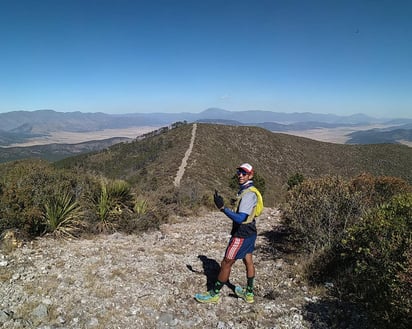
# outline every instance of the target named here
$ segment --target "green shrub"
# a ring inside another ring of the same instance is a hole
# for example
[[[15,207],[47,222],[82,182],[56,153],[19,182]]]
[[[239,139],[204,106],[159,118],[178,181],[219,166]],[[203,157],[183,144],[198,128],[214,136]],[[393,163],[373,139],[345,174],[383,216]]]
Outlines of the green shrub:
[[[57,195],[63,190],[71,191],[75,194],[76,198],[81,196],[85,188],[82,182],[82,176],[72,172],[63,170],[56,170],[50,164],[45,161],[39,160],[23,160],[0,165],[1,188],[0,195],[0,231],[13,228],[18,229],[23,235],[36,236],[40,235],[45,231],[44,214],[44,206],[49,202],[50,196]]]
[[[376,177],[365,173],[358,176],[351,180],[351,191],[355,193],[359,193],[362,199],[362,203],[366,210],[368,209],[389,201],[392,197],[398,194],[412,192],[412,187],[405,181],[396,177],[380,176]]]
[[[295,186],[288,192],[287,201],[283,207],[283,219],[295,238],[295,243],[305,251],[303,263],[306,277],[316,282],[333,281],[337,297],[356,303],[361,307],[368,310],[376,328],[406,328],[411,316],[412,268],[412,193],[409,185],[401,179],[390,177],[373,177],[369,175],[362,175],[347,181],[337,177],[327,177],[305,180],[300,184]]]
[[[299,173],[295,173],[294,175],[290,176],[287,182],[288,188],[288,190],[290,190],[297,185],[301,184],[304,180],[304,178],[303,174]]]
[[[340,244],[346,230],[354,224],[365,214],[375,207],[387,202],[395,195],[411,191],[410,184],[400,179],[392,177],[374,177],[366,173],[351,180],[345,180],[339,177],[326,176],[321,178],[308,179],[303,181],[288,191],[286,201],[282,207],[284,221],[293,232],[305,251],[312,251],[329,249],[336,244]]]
[[[360,215],[360,200],[357,194],[350,191],[350,185],[343,178],[326,176],[318,179],[308,179],[297,185],[288,192],[286,203],[282,206],[282,214],[284,222],[293,232],[297,242],[305,251],[312,252],[329,249],[339,241],[341,240],[346,229],[355,222]]]
[[[340,267],[347,275],[341,278],[340,287],[354,300],[360,302],[367,307],[374,319],[386,327],[399,328],[407,328],[407,323],[412,311],[412,281],[411,277],[412,269],[411,257],[412,253],[412,194],[404,194],[393,197],[393,199],[370,212],[363,220],[349,230],[340,252],[341,257]]]

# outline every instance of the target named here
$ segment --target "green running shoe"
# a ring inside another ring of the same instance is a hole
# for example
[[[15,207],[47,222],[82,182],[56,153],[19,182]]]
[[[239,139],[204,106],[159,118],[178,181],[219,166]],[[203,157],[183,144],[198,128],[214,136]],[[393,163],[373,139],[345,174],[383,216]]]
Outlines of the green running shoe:
[[[254,303],[254,294],[250,292],[246,292],[246,289],[243,288],[239,286],[236,286],[235,288],[235,292],[237,296],[241,298],[248,303]]]
[[[195,297],[196,300],[201,303],[216,303],[219,301],[220,297],[221,296],[217,293],[212,295],[211,291],[208,291],[208,292],[201,294],[196,294]]]

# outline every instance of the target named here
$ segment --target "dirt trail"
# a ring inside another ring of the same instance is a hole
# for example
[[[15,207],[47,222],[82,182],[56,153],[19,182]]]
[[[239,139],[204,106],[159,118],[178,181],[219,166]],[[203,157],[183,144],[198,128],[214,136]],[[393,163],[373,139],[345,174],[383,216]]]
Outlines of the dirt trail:
[[[174,180],[174,184],[175,188],[180,186],[180,182],[184,174],[186,165],[193,148],[194,143],[196,136],[196,132],[197,126],[196,122],[193,126],[192,131],[192,135],[189,147],[186,152],[181,164],[179,168],[176,176]]]

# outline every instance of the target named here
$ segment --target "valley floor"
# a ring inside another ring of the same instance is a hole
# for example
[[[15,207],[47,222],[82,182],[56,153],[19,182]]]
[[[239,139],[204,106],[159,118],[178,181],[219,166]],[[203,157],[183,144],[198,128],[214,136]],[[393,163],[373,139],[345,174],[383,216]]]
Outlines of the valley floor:
[[[4,148],[17,147],[25,147],[39,145],[46,145],[55,143],[58,144],[74,144],[92,141],[95,140],[102,140],[117,137],[123,137],[132,139],[160,128],[156,126],[140,126],[136,127],[115,129],[107,129],[85,132],[78,132],[56,131],[48,132],[47,136],[31,138],[27,142],[21,143],[11,144]]]
[[[195,293],[204,292],[216,276],[226,245],[231,223],[221,212],[211,212],[200,218],[176,218],[173,223],[163,225],[159,231],[146,232],[140,235],[125,235],[118,233],[93,238],[68,241],[43,238],[18,248],[11,252],[0,251],[0,323],[5,328],[121,328],[279,328],[329,328],[331,312],[313,288],[306,286],[295,273],[296,264],[286,260],[269,239],[279,222],[279,212],[267,208],[258,223],[259,233],[255,255],[255,263],[257,271],[255,304],[248,304],[237,298],[229,287],[222,288],[222,297],[218,304],[208,305],[197,303],[193,297]],[[233,268],[231,284],[245,284],[244,265],[239,261]],[[359,319],[347,317],[340,328],[360,328]]]

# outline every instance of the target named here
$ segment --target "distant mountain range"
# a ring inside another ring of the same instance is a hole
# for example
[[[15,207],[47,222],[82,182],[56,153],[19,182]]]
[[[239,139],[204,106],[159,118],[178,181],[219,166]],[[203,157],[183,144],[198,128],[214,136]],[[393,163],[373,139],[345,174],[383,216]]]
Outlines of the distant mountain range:
[[[175,122],[199,122],[243,126],[258,126],[274,132],[303,131],[313,129],[347,127],[354,127],[375,124],[393,125],[393,128],[377,129],[352,135],[349,143],[397,143],[400,137],[404,140],[412,142],[411,135],[412,119],[393,118],[387,119],[379,119],[361,114],[342,116],[332,114],[302,113],[288,113],[264,111],[231,111],[215,108],[211,108],[199,113],[142,113],[120,114],[91,113],[73,112],[57,112],[52,110],[26,111],[16,111],[5,113],[0,113],[0,146],[7,146],[13,144],[22,143],[34,137],[48,136],[52,132],[60,131],[73,132],[84,132],[97,131],[105,129],[118,129],[143,126],[151,126],[156,127],[169,125]]]
[[[125,128],[135,126],[152,126],[166,125],[179,121],[185,121],[192,122],[206,120],[217,120],[238,122],[242,124],[252,124],[268,122],[281,124],[285,125],[308,122],[314,122],[326,124],[341,125],[355,125],[377,123],[384,123],[395,119],[378,119],[361,114],[346,116],[340,116],[332,114],[300,113],[287,113],[264,111],[241,111],[237,112],[214,108],[211,108],[199,113],[142,113],[120,114],[91,113],[73,112],[57,112],[52,110],[26,111],[16,111],[5,113],[0,113],[0,130],[9,132],[24,126],[25,132],[30,131],[34,133],[46,133],[52,131],[62,130],[75,132],[86,131],[91,131],[104,129]],[[412,123],[411,119],[408,123]]]

